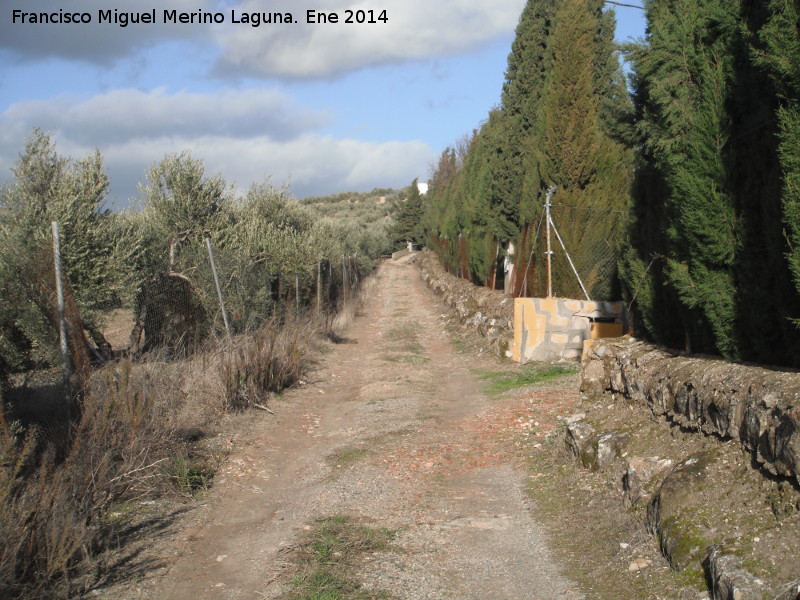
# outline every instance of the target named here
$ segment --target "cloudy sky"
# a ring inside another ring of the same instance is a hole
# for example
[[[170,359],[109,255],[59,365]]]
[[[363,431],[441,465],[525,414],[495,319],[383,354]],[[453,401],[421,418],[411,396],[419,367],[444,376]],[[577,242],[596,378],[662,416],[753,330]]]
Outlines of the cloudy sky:
[[[167,153],[187,150],[205,162],[207,173],[220,173],[240,191],[268,177],[274,185],[289,184],[294,196],[324,195],[343,191],[405,186],[418,176],[423,181],[441,150],[478,126],[498,100],[515,28],[525,0],[367,0],[242,0],[167,0],[154,10],[151,0],[2,0],[0,8],[0,182],[7,180],[30,131],[36,126],[52,133],[60,153],[78,158],[100,149],[113,186],[109,206],[122,208],[138,197],[137,186],[148,168]],[[643,35],[643,11],[618,7],[619,41]],[[294,23],[252,24],[264,13],[291,13]],[[309,9],[338,15],[339,23],[306,23]],[[31,23],[31,13],[52,13],[61,23]],[[204,13],[217,14],[217,24],[197,22]],[[345,24],[349,12],[367,22]],[[170,22],[183,13],[187,22]]]

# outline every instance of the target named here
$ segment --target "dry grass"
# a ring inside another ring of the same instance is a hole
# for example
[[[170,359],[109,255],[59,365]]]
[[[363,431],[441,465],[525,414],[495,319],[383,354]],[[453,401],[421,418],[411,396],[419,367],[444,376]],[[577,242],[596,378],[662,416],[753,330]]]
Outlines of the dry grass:
[[[344,335],[352,326],[357,316],[362,315],[366,302],[371,298],[379,284],[378,278],[375,275],[360,282],[358,287],[355,291],[355,296],[343,304],[338,312],[327,325],[327,333],[330,338],[335,339],[345,339]]]
[[[308,365],[314,347],[324,332],[342,336],[362,308],[360,297],[345,304],[341,313],[326,325],[314,318],[267,322],[258,331],[216,345],[183,360],[167,360],[167,354],[150,353],[139,363],[124,359],[95,373],[82,396],[79,411],[64,410],[65,396],[59,384],[35,385],[24,391],[26,410],[0,412],[0,597],[9,599],[52,600],[74,597],[115,574],[103,572],[104,552],[118,542],[124,524],[109,516],[121,506],[134,506],[134,501],[168,496],[189,500],[208,485],[220,460],[201,447],[200,441],[230,412],[242,412],[252,407],[266,408],[268,396],[296,383]]]
[[[70,434],[66,440],[48,435],[48,430],[34,426],[25,427],[0,415],[0,573],[0,598],[69,598],[91,583],[86,577],[87,569],[115,536],[105,516],[115,503],[157,494],[163,484],[164,465],[176,446],[170,442],[174,425],[175,403],[169,386],[145,369],[135,372],[132,363],[126,361],[97,373],[81,401],[81,414],[72,421]]]
[[[288,321],[281,325],[274,320],[266,323],[257,331],[249,335],[241,336],[225,349],[219,367],[219,373],[223,384],[222,409],[226,411],[236,411],[258,406],[265,407],[270,394],[292,386],[299,380],[307,365],[312,339],[317,330],[317,324],[311,320],[305,323],[295,320]]]

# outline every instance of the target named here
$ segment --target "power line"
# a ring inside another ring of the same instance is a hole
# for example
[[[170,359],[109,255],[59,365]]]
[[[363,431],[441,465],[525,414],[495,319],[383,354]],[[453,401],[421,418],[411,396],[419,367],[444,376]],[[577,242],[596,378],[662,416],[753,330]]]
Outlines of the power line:
[[[644,10],[646,9],[642,6],[635,5],[624,3],[619,2],[611,0],[605,0],[605,3],[610,4],[621,7],[635,8],[637,9]]]

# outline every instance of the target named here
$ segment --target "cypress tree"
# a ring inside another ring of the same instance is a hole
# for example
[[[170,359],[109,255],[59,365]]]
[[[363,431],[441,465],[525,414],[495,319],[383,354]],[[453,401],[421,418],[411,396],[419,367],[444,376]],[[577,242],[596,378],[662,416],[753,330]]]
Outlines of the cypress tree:
[[[739,0],[737,40],[734,49],[735,81],[728,107],[732,133],[728,146],[728,169],[740,226],[740,249],[735,262],[737,287],[736,338],[740,357],[744,360],[786,364],[789,356],[800,357],[800,337],[790,318],[800,316],[800,297],[793,282],[786,254],[791,252],[790,228],[785,220],[786,178],[791,173],[784,154],[786,135],[784,116],[791,116],[791,93],[777,63],[764,57],[780,55],[779,63],[797,61],[798,48],[790,41],[797,38],[797,14],[792,2],[766,2],[759,0]],[[794,13],[793,19],[782,9],[787,9]]]
[[[585,260],[578,269],[588,273],[599,256],[598,249],[608,257],[614,250],[608,242],[618,237],[621,210],[627,198],[631,171],[631,155],[622,142],[631,111],[613,37],[615,24],[612,12],[603,12],[603,0],[528,0],[521,16],[509,60],[499,108],[494,109],[473,140],[459,174],[448,178],[446,189],[436,186],[426,220],[427,228],[453,240],[458,236],[469,236],[469,269],[472,279],[488,283],[499,251],[514,242],[519,258],[532,252],[531,224],[538,220],[546,190],[553,182],[560,186],[559,201],[579,209],[594,208],[602,211],[565,213],[562,226],[576,254]],[[615,274],[605,272],[605,281],[592,292],[600,297],[610,297],[609,282]],[[441,161],[437,172],[448,170],[446,161]],[[453,244],[447,244],[446,256],[452,257]]]
[[[409,241],[417,243],[422,240],[421,226],[424,212],[422,197],[419,191],[418,184],[416,177],[407,189],[407,197],[404,203],[399,208],[395,217],[395,222],[392,232],[392,240],[395,246],[403,245]]]
[[[501,97],[501,108],[504,118],[504,127],[496,151],[496,179],[502,201],[518,214],[518,223],[525,223],[533,219],[541,209],[540,195],[542,190],[542,180],[537,155],[531,151],[541,141],[543,134],[543,99],[548,77],[552,64],[551,36],[555,23],[557,2],[553,0],[528,0],[522,12],[510,54]]]
[[[634,296],[645,328],[658,341],[677,347],[685,342],[675,334],[682,328],[687,349],[718,353],[727,358],[779,364],[799,364],[800,340],[792,320],[800,314],[800,208],[799,180],[800,100],[798,5],[791,0],[652,0],[648,5],[648,40],[633,50],[639,157],[629,244],[621,264],[630,297]]]
[[[726,148],[730,135],[730,123],[727,112],[733,78],[733,50],[737,28],[735,0],[653,0],[648,6],[648,45],[633,54],[636,71],[640,141],[649,168],[641,170],[639,176],[656,178],[649,184],[639,181],[637,198],[639,219],[643,213],[658,214],[663,220],[664,234],[660,245],[665,254],[662,276],[670,289],[670,300],[676,301],[687,339],[696,350],[716,350],[730,358],[738,357],[734,334],[735,298],[734,260],[740,243],[738,235],[739,226],[726,165]],[[658,328],[675,328],[674,322],[659,321],[659,316],[650,314],[647,321]],[[629,263],[628,276],[642,271],[641,265],[649,258],[641,255],[639,269]],[[636,288],[639,282],[628,280],[629,287]]]
[[[623,145],[610,137],[606,130],[614,130],[615,117],[608,111],[604,121],[603,113],[613,100],[619,69],[610,67],[615,58],[613,45],[608,44],[605,36],[609,25],[613,25],[613,15],[603,13],[601,0],[562,0],[556,14],[556,24],[551,39],[552,67],[548,77],[543,105],[544,133],[539,152],[544,185],[556,184],[554,217],[566,245],[591,295],[596,298],[609,298],[615,273],[594,268],[615,250],[612,246],[621,235],[622,212],[629,197],[631,154]],[[566,271],[557,293],[579,296],[582,290],[573,279],[569,265],[565,264],[558,271]]]
[[[778,244],[786,260],[793,285],[792,303],[782,302],[779,313],[782,328],[790,321],[794,329],[788,334],[796,341],[793,345],[797,355],[800,351],[796,327],[800,326],[798,306],[798,296],[800,292],[800,6],[791,0],[770,0],[767,6],[761,9],[765,12],[763,26],[759,29],[753,51],[755,63],[765,70],[774,93],[774,106],[777,117],[778,161],[778,173],[773,174],[773,181],[780,181],[782,186],[780,193],[780,213],[785,232],[774,231],[773,245]],[[770,213],[774,215],[778,212],[774,210]]]

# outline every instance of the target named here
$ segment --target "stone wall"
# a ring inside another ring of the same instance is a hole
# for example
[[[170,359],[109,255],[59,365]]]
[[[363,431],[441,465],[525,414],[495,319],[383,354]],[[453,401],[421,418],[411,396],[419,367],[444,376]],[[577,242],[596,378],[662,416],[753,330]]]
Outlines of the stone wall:
[[[474,285],[470,282],[447,273],[439,263],[435,253],[428,251],[417,252],[415,256],[420,267],[421,277],[432,290],[449,306],[455,311],[461,323],[486,337],[500,356],[510,356],[509,349],[514,336],[513,331],[513,298],[502,292]]]
[[[678,423],[684,428],[738,441],[764,469],[775,475],[793,479],[800,483],[800,373],[730,363],[718,359],[683,356],[631,338],[621,338],[616,340],[597,340],[588,349],[583,365],[581,391],[590,397],[598,397],[604,393],[616,394],[645,405],[656,415],[662,415]]]
[[[592,338],[621,336],[627,327],[625,306],[620,302],[600,302],[560,298],[515,298],[514,303],[514,327],[513,360],[523,363],[530,361],[577,360],[581,358],[584,348],[584,341]]]

